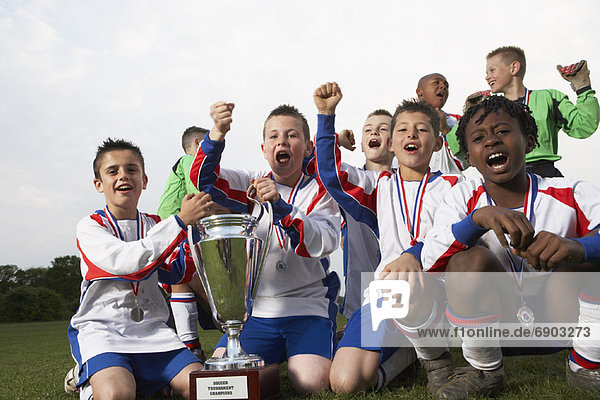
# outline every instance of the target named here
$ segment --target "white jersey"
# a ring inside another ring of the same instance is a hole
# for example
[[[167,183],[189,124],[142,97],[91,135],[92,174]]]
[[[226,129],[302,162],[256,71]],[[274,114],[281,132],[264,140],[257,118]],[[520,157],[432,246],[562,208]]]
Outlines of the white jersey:
[[[462,174],[463,169],[464,169],[462,164],[452,153],[449,147],[449,145],[444,134],[440,133],[443,140],[443,144],[440,150],[433,152],[429,165],[432,171],[439,171],[445,174]],[[458,117],[447,113],[447,124],[451,129],[458,124]]]
[[[528,265],[527,260],[510,254],[508,250],[501,246],[493,231],[487,231],[473,223],[471,214],[479,208],[494,204],[486,192],[481,178],[456,185],[444,199],[436,213],[434,227],[427,236],[422,250],[421,257],[424,270],[435,271],[444,271],[449,259],[453,254],[477,244],[489,248],[500,261],[508,272],[513,272],[516,258],[518,260],[518,271],[523,266],[523,271],[528,272],[536,271]],[[600,226],[600,190],[585,182],[561,178],[544,178],[528,172],[529,187],[525,203],[522,210],[533,226],[536,233],[544,230],[569,239],[581,237]]]
[[[339,209],[333,200],[315,177],[303,174],[293,187],[275,183],[281,199],[273,204],[275,223],[256,298],[253,304],[252,316],[270,318],[310,315],[329,318],[337,312],[336,301],[340,285],[336,272],[329,272],[329,255],[339,246],[341,219]],[[258,211],[246,197],[246,191],[252,179],[271,176],[271,172],[255,172],[220,168],[218,164],[225,142],[212,141],[207,135],[201,144],[191,170],[192,181],[198,183],[199,190],[210,193],[216,202],[236,212],[258,215]],[[256,232],[259,238],[266,239],[268,222],[266,217],[261,219]]]
[[[105,210],[100,210],[81,220],[77,226],[77,244],[81,257],[81,273],[83,277],[79,308],[71,320],[68,332],[72,353],[79,366],[96,355],[108,352],[131,353],[164,352],[186,347],[166,323],[169,316],[168,308],[158,284],[159,280],[172,284],[189,281],[196,267],[180,251],[187,232],[174,215],[161,222],[158,216],[139,213],[136,220],[116,220]],[[136,306],[136,297],[133,292],[137,293],[137,304],[143,312],[143,320],[139,322],[132,320],[131,312]]]
[[[379,242],[377,237],[369,226],[356,220],[350,215],[346,213],[342,209],[344,221],[342,230],[343,236],[343,266],[345,278],[345,293],[343,307],[340,309],[343,315],[349,318],[356,309],[361,307],[363,295],[363,289],[361,285],[361,278],[363,273],[372,274],[376,269],[379,263],[380,254],[379,249]]]
[[[334,115],[319,115],[316,142],[317,165],[320,178],[327,189],[343,210],[356,220],[368,226],[378,236],[381,258],[374,275],[377,276],[387,264],[399,257],[404,251],[423,239],[433,225],[433,217],[435,211],[452,186],[463,178],[457,175],[442,175],[439,171],[428,174],[420,181],[403,181],[398,170],[396,173],[367,171],[340,163],[341,154],[337,142],[337,136],[334,132]]]

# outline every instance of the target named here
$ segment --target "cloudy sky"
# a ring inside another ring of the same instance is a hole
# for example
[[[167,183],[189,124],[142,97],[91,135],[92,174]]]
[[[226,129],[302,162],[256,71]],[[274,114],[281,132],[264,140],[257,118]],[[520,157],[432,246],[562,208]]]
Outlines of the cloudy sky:
[[[154,212],[172,164],[181,156],[180,135],[190,125],[210,127],[209,106],[219,99],[237,103],[223,163],[228,167],[267,168],[259,148],[262,124],[269,111],[283,102],[298,106],[315,129],[316,113],[311,94],[320,83],[336,80],[345,94],[338,110],[337,127],[360,130],[365,115],[375,108],[393,109],[404,98],[413,97],[417,80],[428,72],[442,72],[450,81],[450,95],[445,111],[459,113],[467,94],[487,88],[484,79],[485,54],[498,46],[511,44],[525,48],[528,63],[525,83],[530,89],[556,88],[576,99],[569,86],[556,72],[555,65],[588,60],[594,87],[600,86],[599,1],[514,1],[332,1],[132,1],[0,0],[0,264],[15,264],[20,267],[48,266],[55,257],[76,253],[74,230],[79,219],[104,205],[102,196],[93,189],[91,164],[97,145],[108,136],[128,138],[143,148],[150,182],[140,201],[141,211]],[[600,133],[582,142],[562,136],[559,149],[564,158],[558,165],[565,175],[589,180],[600,186],[595,160],[600,146]],[[361,166],[362,154],[345,152],[346,161]]]

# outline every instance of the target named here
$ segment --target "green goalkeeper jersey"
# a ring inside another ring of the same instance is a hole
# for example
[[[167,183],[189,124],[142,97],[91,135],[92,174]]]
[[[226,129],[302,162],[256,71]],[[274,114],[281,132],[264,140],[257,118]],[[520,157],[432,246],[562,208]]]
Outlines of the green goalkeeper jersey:
[[[170,216],[179,213],[184,196],[189,193],[198,193],[198,191],[190,179],[190,170],[195,156],[186,154],[178,160],[172,168],[163,193],[160,198],[157,213],[163,220]]]
[[[526,163],[544,160],[555,162],[562,158],[558,153],[558,133],[561,129],[568,135],[574,138],[582,139],[591,136],[598,128],[600,117],[600,107],[594,91],[590,88],[579,93],[575,105],[570,101],[567,95],[557,90],[549,89],[528,91],[529,98],[525,100],[528,104],[537,125],[539,146],[526,155]],[[463,161],[465,156],[459,152],[459,145],[456,136],[456,126],[446,137],[453,154],[457,155]]]

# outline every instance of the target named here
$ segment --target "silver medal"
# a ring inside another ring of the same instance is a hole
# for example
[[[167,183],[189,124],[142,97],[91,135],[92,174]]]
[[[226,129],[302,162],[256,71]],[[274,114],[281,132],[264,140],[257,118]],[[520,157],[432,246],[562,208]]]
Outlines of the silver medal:
[[[533,324],[534,323],[535,317],[533,311],[524,304],[518,309],[517,314],[517,318],[520,323],[525,326],[529,326]]]
[[[279,260],[276,264],[276,270],[279,271],[284,271],[287,267],[286,263],[282,260]]]
[[[140,322],[142,321],[144,317],[144,313],[143,310],[136,305],[131,311],[131,315],[130,313],[131,319],[135,322]]]

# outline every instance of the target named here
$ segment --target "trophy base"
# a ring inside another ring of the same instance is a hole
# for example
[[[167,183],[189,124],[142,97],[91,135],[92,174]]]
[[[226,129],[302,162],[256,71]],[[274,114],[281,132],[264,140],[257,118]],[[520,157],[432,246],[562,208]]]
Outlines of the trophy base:
[[[279,379],[279,364],[269,364],[269,365],[253,368],[233,370],[205,370],[195,371],[190,374],[190,400],[209,400],[218,399],[241,400],[270,400],[281,399]]]
[[[211,371],[215,371],[232,370],[241,369],[258,368],[264,366],[264,360],[259,356],[254,354],[244,355],[245,356],[235,357],[211,358],[205,361],[205,370]]]

